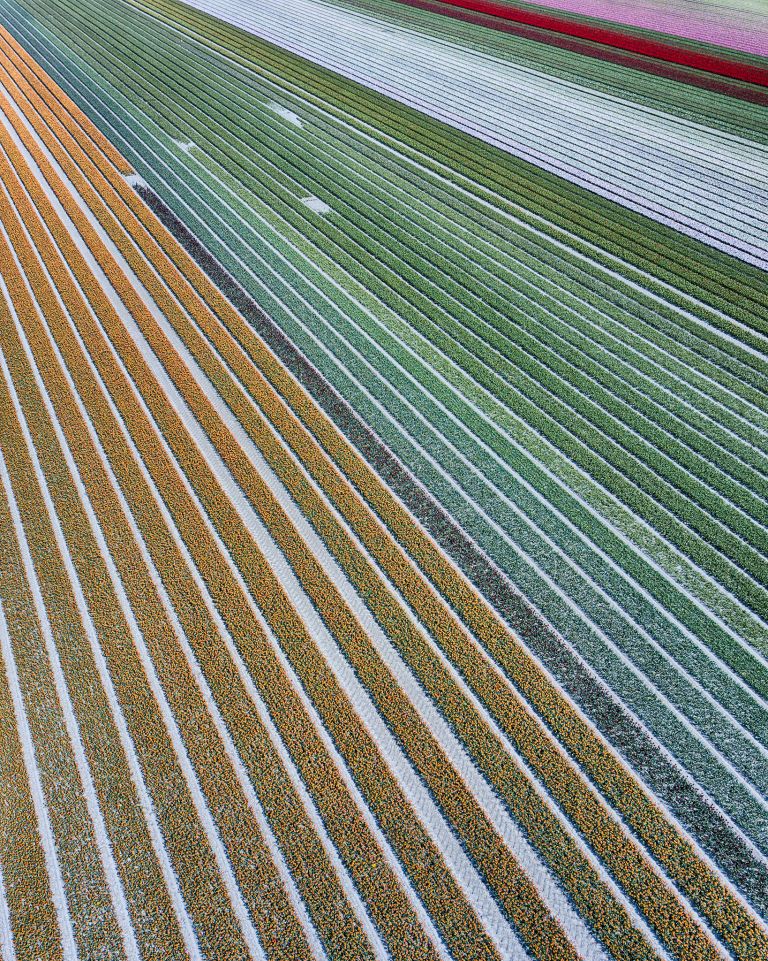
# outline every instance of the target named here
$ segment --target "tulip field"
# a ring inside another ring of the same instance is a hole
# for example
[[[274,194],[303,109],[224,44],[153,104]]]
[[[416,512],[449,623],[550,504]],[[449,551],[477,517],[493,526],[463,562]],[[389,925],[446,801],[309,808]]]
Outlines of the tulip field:
[[[610,22],[739,65],[726,77],[690,65],[649,69],[609,47],[589,50],[446,13],[444,3],[358,0],[0,0],[0,961],[328,961],[362,959],[466,961],[761,961],[768,958],[768,117],[760,16],[748,3],[677,4],[521,3]]]
[[[550,11],[558,10],[581,17],[588,17],[671,35],[762,55],[768,54],[768,8],[759,0],[660,0],[570,0],[543,0],[534,6]]]

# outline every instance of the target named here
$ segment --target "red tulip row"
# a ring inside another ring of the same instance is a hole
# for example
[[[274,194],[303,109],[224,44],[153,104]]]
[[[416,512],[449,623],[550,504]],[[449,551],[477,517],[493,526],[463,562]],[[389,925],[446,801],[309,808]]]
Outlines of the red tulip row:
[[[696,49],[697,44],[685,41],[678,43],[650,33],[645,35],[634,29],[625,30],[618,26],[606,26],[598,19],[579,19],[553,11],[533,8],[494,0],[441,0],[448,5],[467,9],[506,21],[510,21],[634,53],[640,56],[675,64],[768,88],[768,69],[740,57],[735,51],[729,56],[712,51]]]

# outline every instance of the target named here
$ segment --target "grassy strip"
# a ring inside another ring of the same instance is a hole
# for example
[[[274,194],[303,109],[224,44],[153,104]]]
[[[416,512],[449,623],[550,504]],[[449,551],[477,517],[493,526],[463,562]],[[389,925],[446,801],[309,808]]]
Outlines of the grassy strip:
[[[466,912],[465,900],[440,866],[439,856],[434,848],[429,854],[431,845],[426,842],[426,851],[422,849],[417,860],[410,858],[414,873],[422,878],[421,892],[426,902],[430,903],[429,890],[425,891],[427,878],[434,892],[437,883],[444,893],[441,895],[442,911],[435,912],[440,919],[439,925],[451,924],[453,929],[453,937],[459,936],[467,943],[471,945],[475,942],[474,950],[480,952],[478,956],[491,956],[487,948],[481,949],[482,941],[478,939],[477,926],[466,917],[459,922],[460,915],[456,910]],[[387,905],[386,913],[380,910],[384,905],[379,905],[379,913],[383,915],[379,922],[396,945],[408,946],[403,955],[409,958],[414,950],[429,954],[430,950],[423,936],[418,936],[407,916],[402,910],[395,910],[398,904],[397,893],[399,889],[396,882],[391,881],[387,887],[391,889],[383,900]],[[413,816],[408,823],[401,825],[403,809],[407,810],[407,803],[392,781],[389,793],[384,786],[389,779],[380,763],[373,766],[369,777],[374,779],[368,785],[368,793],[370,798],[373,783],[377,784],[377,792],[383,803],[375,807],[388,807],[384,800],[387,794],[401,795],[390,808],[389,822],[397,822],[400,836],[417,838],[421,833],[425,843],[427,839],[420,830],[415,828],[416,820]],[[370,739],[363,731],[349,709],[342,710],[343,697],[337,690],[334,706],[334,713],[343,715],[342,730],[349,731],[348,739],[354,736],[355,753],[370,766],[370,755],[377,753]],[[111,308],[102,291],[91,286],[87,292],[100,318],[110,330],[113,336],[122,334],[122,349],[129,347],[136,351],[135,346],[128,336],[119,320]],[[73,249],[71,239],[63,231],[59,231],[58,242],[62,250],[69,259],[76,273],[83,273],[84,263],[77,252]],[[290,621],[292,628],[300,631],[306,635],[302,622],[291,611],[286,599],[282,593],[278,608],[280,615]],[[90,344],[99,336],[81,310],[77,316],[83,327],[81,332]],[[114,268],[106,262],[110,276],[117,284],[128,301],[136,301],[136,296],[125,289],[125,278],[120,279],[116,276]],[[143,389],[155,395],[155,404],[159,395],[151,374],[146,369],[146,375],[142,384]],[[41,191],[40,196],[35,198],[39,207],[48,217],[51,213],[50,206]],[[379,879],[379,886],[384,882],[387,873],[378,865],[375,872]],[[87,224],[80,216],[78,226],[87,237],[88,235]],[[98,357],[98,366],[105,363],[104,351],[97,351],[94,360]],[[253,593],[259,598],[271,596],[254,586]],[[132,302],[131,307],[139,313],[146,308],[139,302]],[[349,812],[342,809],[340,813],[348,820],[352,820]],[[135,428],[137,421],[126,417],[126,422]],[[167,488],[167,483],[155,477],[161,488]],[[364,839],[367,832],[358,828],[357,833]],[[196,541],[200,545],[202,531],[198,530]],[[101,242],[93,236],[93,246],[97,247]],[[210,534],[204,538],[206,544],[210,549]],[[185,431],[179,420],[178,429],[180,435]],[[252,620],[250,635],[258,622]],[[212,558],[218,552],[214,549],[208,551]],[[148,432],[146,425],[141,432],[145,438]],[[311,742],[313,738],[307,738],[306,729],[301,735]],[[235,602],[230,592],[229,601],[230,606]],[[367,859],[376,861],[370,857],[372,852],[369,847]],[[166,478],[170,467],[166,466],[164,473]],[[125,402],[125,395],[119,396],[121,401]],[[138,353],[134,360],[141,362]],[[239,637],[243,638],[243,632],[237,632]],[[117,371],[115,367],[112,372],[113,378]],[[328,770],[323,773],[328,780]],[[188,504],[186,513],[191,513]],[[51,226],[55,229],[56,225],[52,222]],[[130,344],[124,341],[127,337]]]
[[[418,598],[420,595],[423,596],[423,591],[424,585],[419,583],[416,579],[415,585],[415,589],[412,583],[411,588],[410,594],[412,598],[414,597]],[[333,483],[333,477],[331,483],[328,482],[328,478],[327,477],[324,486],[327,488],[325,489],[332,488],[338,489],[338,483]],[[318,515],[316,510],[311,509],[306,512],[315,519]],[[395,559],[395,563],[390,563],[390,570],[394,569],[394,571],[398,569],[397,559]],[[364,591],[364,595],[373,596],[377,596],[375,591]],[[401,569],[406,570],[410,570],[410,568],[406,565]],[[360,532],[360,524],[356,529]],[[349,518],[349,510],[347,510],[347,515]],[[285,469],[283,472],[284,476],[286,475]],[[433,617],[433,630],[434,628],[434,619]],[[348,450],[351,454],[351,450],[347,447]],[[402,585],[399,585],[401,588],[402,590]],[[410,596],[407,593],[406,596]]]

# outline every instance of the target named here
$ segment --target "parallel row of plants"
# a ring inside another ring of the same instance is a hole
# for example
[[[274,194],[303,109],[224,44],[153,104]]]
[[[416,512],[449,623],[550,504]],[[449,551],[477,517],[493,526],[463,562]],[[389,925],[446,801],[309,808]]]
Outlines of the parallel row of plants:
[[[46,197],[31,180],[26,187],[62,253],[56,253],[23,192],[8,168],[3,178],[48,264],[83,345],[54,305],[48,324],[222,712],[232,685],[247,719],[230,707],[226,718],[242,756],[254,758],[249,741],[262,742],[261,767],[252,759],[249,773],[314,922],[336,952],[346,945],[350,957],[367,948],[309,825],[312,869],[300,868],[303,849],[290,841],[265,729],[253,720],[249,697],[228,656],[211,650],[218,629],[154,498],[161,497],[349,872],[395,957],[425,956],[433,949],[375,838],[360,816],[317,728],[321,724],[349,770],[445,942],[455,955],[493,957],[494,949],[290,597],[224,492],[181,416],[171,407],[145,357],[113,309]],[[324,455],[248,365],[259,346],[241,324],[238,333],[244,354],[193,298],[183,301],[193,326],[165,288],[180,296],[170,267],[153,274],[116,222],[131,220],[128,208],[106,194],[115,222],[89,186],[101,181],[83,162],[84,177],[59,149],[57,157],[188,348],[311,520],[421,684],[558,876],[595,933],[617,957],[653,955],[639,931],[527,780],[522,770],[487,729],[375,569],[295,465],[256,408],[243,400],[232,371],[394,581],[404,560],[385,532],[396,525],[391,503],[374,519],[353,489],[342,486],[327,457],[347,460],[354,453],[337,437]],[[17,130],[164,367],[286,557],[318,612],[488,885],[537,957],[574,956],[557,921],[501,841],[436,740],[398,686],[331,579],[310,553],[281,504],[251,466],[218,413],[24,128]],[[89,492],[129,592],[132,609],[211,808],[242,894],[270,956],[301,956],[306,946],[239,785],[221,749],[219,734],[120,511],[112,480],[93,464]],[[397,586],[563,809],[678,957],[714,957],[713,944],[513,694],[511,686],[500,684],[436,595],[405,565]],[[405,525],[415,558],[449,580],[448,598],[740,958],[763,949],[762,934],[742,905],[709,871],[509,636],[438,559],[415,525]],[[99,636],[124,619],[53,443],[48,469],[60,491],[59,509],[73,519],[66,531],[90,607],[99,609]],[[132,700],[140,658],[113,639],[105,652],[126,710],[158,711],[144,680],[138,709]],[[233,929],[232,908],[212,855],[207,856],[218,908],[209,918],[197,893],[196,923],[214,942],[223,929]],[[235,564],[310,700],[302,702],[221,551]],[[188,899],[199,867],[173,847]],[[348,928],[339,941],[328,906],[328,894],[347,912]],[[39,278],[38,300],[56,304],[30,251],[24,269]],[[169,843],[180,844],[176,814],[163,813]],[[8,232],[21,250],[29,249],[8,209]],[[55,147],[67,134],[55,117],[46,121]],[[84,428],[70,403],[72,422],[65,428],[73,441]],[[3,147],[19,169],[24,161],[4,132]],[[190,807],[184,832],[198,831],[199,814]],[[151,259],[149,236],[128,228]],[[195,495],[188,492],[177,471],[181,466]],[[46,418],[28,399],[35,423]],[[655,832],[667,832],[671,855]],[[115,408],[110,410],[101,391],[107,388]]]
[[[122,612],[72,486],[61,481],[71,510],[56,513],[70,537],[86,538],[89,549],[77,540],[72,546],[72,555],[98,631],[100,649],[107,663],[142,766],[185,899],[204,950],[214,952],[217,941],[234,956],[249,957],[231,905],[173,743],[169,737]],[[192,699],[195,688],[190,677],[176,686],[175,720],[188,734],[186,742],[213,810],[219,812],[218,825],[225,835],[229,827],[232,856],[242,851],[241,868],[250,887],[250,901],[255,908],[265,904],[273,907],[275,919],[285,915],[285,906],[279,903],[281,888],[274,883],[274,864],[257,849],[263,844],[253,824],[238,826],[234,801],[238,796],[231,771],[228,776],[223,752],[212,750],[211,731],[205,731],[205,713],[178,703],[178,698]],[[167,656],[177,649],[172,632],[147,573],[143,569],[130,536],[125,536],[126,522],[115,505],[115,495],[95,463],[85,477],[95,485],[88,490],[93,504],[101,510],[104,498],[112,505],[112,513],[100,516],[106,536],[115,537],[112,556],[122,567],[123,582],[133,603],[132,612],[150,649],[158,656],[164,643]],[[37,227],[35,240],[39,253],[52,269],[63,299],[73,312],[88,315],[84,300],[65,270],[53,245]],[[17,229],[11,234],[15,249],[22,252],[25,275],[35,280],[37,303],[56,305],[41,274]],[[78,903],[67,891],[71,911],[80,925],[104,913],[97,904]],[[140,906],[151,890],[151,885],[127,874],[124,885]],[[117,808],[114,795],[106,795],[104,807],[120,828],[130,823],[132,813]],[[69,325],[63,312],[52,306],[47,312],[50,329],[63,337]],[[70,636],[60,655],[83,660],[84,671],[94,655],[79,650]],[[87,862],[83,861],[84,883],[90,883],[95,897],[105,888]],[[92,717],[92,723],[103,727],[112,715],[103,711]],[[157,904],[160,919],[168,915],[167,894]],[[137,843],[124,854],[129,865],[141,850]],[[34,230],[34,214],[28,209],[23,221]],[[159,930],[169,930],[173,948],[173,920],[169,919]],[[100,288],[94,276],[86,289],[91,295]],[[178,660],[170,677],[185,678]],[[66,230],[61,223],[57,242],[67,244]],[[39,497],[27,503],[41,517]],[[83,426],[74,422],[70,440],[77,438]],[[284,923],[282,936],[290,944],[290,926]],[[59,604],[68,595],[60,589],[55,596]],[[121,763],[119,750],[111,759],[114,767]],[[99,393],[91,392],[92,408],[98,404]],[[21,194],[16,195],[17,209],[25,207]],[[108,775],[101,765],[92,763],[93,770]],[[151,859],[136,866],[149,871]],[[60,468],[52,480],[68,476]],[[144,929],[145,939],[151,942],[152,931]],[[143,924],[158,922],[145,917]],[[75,448],[85,446],[82,437]],[[101,683],[94,678],[96,692]]]
[[[642,212],[755,263],[768,264],[768,236],[764,228],[765,197],[760,194],[760,170],[765,166],[765,150],[743,139],[736,141],[701,125],[676,125],[658,111],[633,110],[622,96],[593,95],[588,86],[554,83],[540,70],[520,70],[508,61],[484,58],[460,43],[434,43],[428,31],[406,31],[386,18],[361,17],[343,7],[310,0],[293,0],[289,5],[266,1],[256,10],[247,3],[195,0],[195,7],[451,124]],[[716,181],[717,196],[710,190]]]

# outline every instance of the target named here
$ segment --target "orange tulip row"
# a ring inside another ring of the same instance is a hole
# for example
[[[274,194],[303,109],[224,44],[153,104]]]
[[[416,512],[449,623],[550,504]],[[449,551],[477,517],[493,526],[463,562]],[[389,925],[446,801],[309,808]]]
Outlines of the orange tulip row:
[[[208,679],[217,682],[220,695],[230,714],[228,721],[240,747],[247,747],[245,758],[250,771],[267,779],[266,785],[258,778],[260,793],[267,798],[269,808],[283,816],[281,840],[290,839],[291,833],[302,840],[301,850],[294,853],[294,863],[299,864],[299,856],[306,859],[306,870],[318,898],[325,898],[339,932],[350,944],[349,957],[366,957],[366,950],[350,950],[364,940],[344,920],[344,898],[324,883],[324,875],[333,871],[312,835],[312,828],[264,731],[254,717],[229,659],[221,656],[221,645],[210,617],[179,552],[169,536],[152,495],[122,439],[118,425],[100,400],[98,383],[89,377],[82,357],[78,355],[74,342],[62,327],[58,330],[61,350],[66,353],[69,369],[89,403],[89,415],[103,441],[109,444],[108,454],[126,493],[130,492],[131,505],[186,631],[204,668],[210,663],[216,666],[208,671]],[[144,615],[163,624],[164,614],[153,601],[155,595],[132,544],[132,535],[121,512],[108,477],[94,452],[82,454],[83,443],[76,450],[90,499],[101,516],[104,533],[113,543],[113,557],[124,570],[124,580],[138,618],[143,621]],[[173,674],[177,697],[195,687],[182,664]],[[61,423],[72,441],[87,430],[75,412]],[[38,357],[51,350],[34,331],[26,331]],[[57,410],[74,410],[71,400],[66,405],[66,392],[56,392]],[[181,707],[175,710],[177,718],[196,715],[199,726],[201,710]],[[45,366],[45,379],[53,378],[55,361]],[[345,957],[343,940],[337,946],[339,957]],[[142,704],[142,714],[152,712],[149,704]],[[225,787],[237,792],[231,781]],[[247,831],[243,836],[243,844],[250,836]],[[288,942],[286,948],[297,948]]]
[[[152,938],[148,905],[157,917],[158,945],[178,949],[178,938],[163,938],[162,933],[172,928],[170,905],[137,800],[136,791],[103,690],[62,559],[52,533],[46,511],[40,509],[41,497],[32,479],[19,502],[26,525],[34,527],[35,537],[29,539],[56,638],[62,638],[58,649],[107,827],[112,839],[112,849],[126,881],[126,890],[146,938]],[[9,324],[0,333],[4,353],[55,504],[66,533],[83,542],[88,526],[72,484],[60,481],[68,474],[15,329]],[[106,615],[104,592],[108,579],[91,549],[79,549],[76,566],[89,573],[83,594],[91,601],[97,618]],[[16,447],[8,461],[21,477],[35,478],[28,455],[20,445],[22,435],[15,414],[3,396],[4,412],[14,428],[4,434],[9,448]],[[17,311],[27,324],[35,310],[15,266],[6,273]],[[97,897],[85,912],[72,911],[77,923],[102,910]],[[80,858],[86,880],[91,866]],[[9,213],[4,203],[3,218]]]
[[[72,540],[72,552],[99,635],[99,640],[127,719],[181,884],[202,944],[212,947],[224,936],[230,949],[219,957],[250,957],[237,928],[229,902],[188,789],[132,642],[123,616],[81,511],[71,502],[73,513],[61,511],[60,518]],[[282,906],[270,892],[278,891],[271,862],[259,848],[260,838],[252,823],[238,824],[233,799],[237,784],[220,760],[223,752],[216,750],[201,710],[180,704],[175,712],[180,728],[191,732],[186,742],[214,815],[219,812],[218,826],[225,840],[229,830],[233,852],[245,848],[242,873],[251,880],[252,905],[270,904],[278,917]],[[108,483],[98,470],[93,454],[85,475],[96,506],[111,502],[111,511],[100,510],[104,533],[116,540],[113,556],[130,576],[123,581],[142,603],[133,607],[143,635],[155,658],[162,654],[159,646],[175,647],[152,584],[144,570]],[[49,325],[64,337],[66,316],[60,311],[29,249],[6,207],[3,217],[39,304],[46,306]],[[35,231],[39,251],[49,266],[69,312],[87,309],[41,231]],[[191,700],[192,682],[176,663],[180,681],[177,692],[167,688],[167,693]],[[151,884],[129,884],[130,872],[126,877],[126,892],[139,902],[151,894]],[[82,426],[60,419],[76,450],[84,445]],[[27,312],[25,333],[40,351],[45,350],[41,330],[31,331],[35,317]],[[114,795],[104,795],[104,808],[119,821],[123,818],[122,808],[116,808]],[[139,855],[139,846],[124,852],[123,868]],[[51,482],[67,491],[60,472],[51,472]],[[51,357],[42,372],[50,379],[56,367]],[[163,899],[150,907],[162,919]],[[151,943],[153,922],[150,916],[147,938]],[[34,230],[33,218],[28,214],[24,222]],[[96,764],[93,771],[101,778],[105,772]],[[96,716],[105,726],[109,713]],[[59,604],[63,603],[64,591],[58,590]],[[83,672],[90,659],[84,654]],[[118,764],[119,752],[113,756],[113,765]],[[137,902],[135,917],[142,914]],[[15,197],[20,208],[22,197]]]
[[[0,661],[0,768],[2,772],[3,789],[0,793],[0,861],[3,871],[3,889],[14,934],[14,952],[19,961],[38,961],[41,951],[53,961],[61,961],[63,954],[42,841],[37,818],[7,674],[8,665],[3,657]],[[28,585],[22,572],[22,563],[5,492],[0,487],[0,577],[5,625],[13,646],[15,637],[35,637],[40,632],[33,613],[33,604]],[[11,321],[4,299],[0,296],[0,327],[5,328]]]
[[[329,861],[265,731],[248,704],[248,695],[216,637],[216,629],[179,551],[170,538],[149,489],[126,450],[119,444],[119,434],[108,415],[102,415],[105,426],[100,432],[154,558],[213,691],[223,710],[262,800],[277,826],[273,824],[303,894],[310,900],[316,924],[338,957],[365,957],[371,955],[367,943],[351,913]],[[142,563],[133,556],[124,557],[131,533],[124,533],[125,523],[114,507],[101,525],[114,539],[116,561],[123,561],[130,576],[125,578],[130,590],[142,572]],[[96,504],[111,491],[108,479],[98,476],[95,468],[86,462],[83,473],[94,481],[88,484],[90,497]],[[90,416],[99,424],[95,407],[99,387],[90,382],[81,391],[89,400]],[[154,590],[142,580],[135,585],[136,610],[141,614],[143,591],[151,599]],[[342,817],[345,806],[337,790],[332,803]],[[260,629],[251,619],[245,629],[246,634]],[[80,371],[82,361],[72,360],[71,371]],[[151,617],[163,621],[162,612],[152,609]],[[179,692],[193,684],[179,683]],[[175,673],[181,678],[183,667]],[[330,769],[323,773],[332,778]]]

